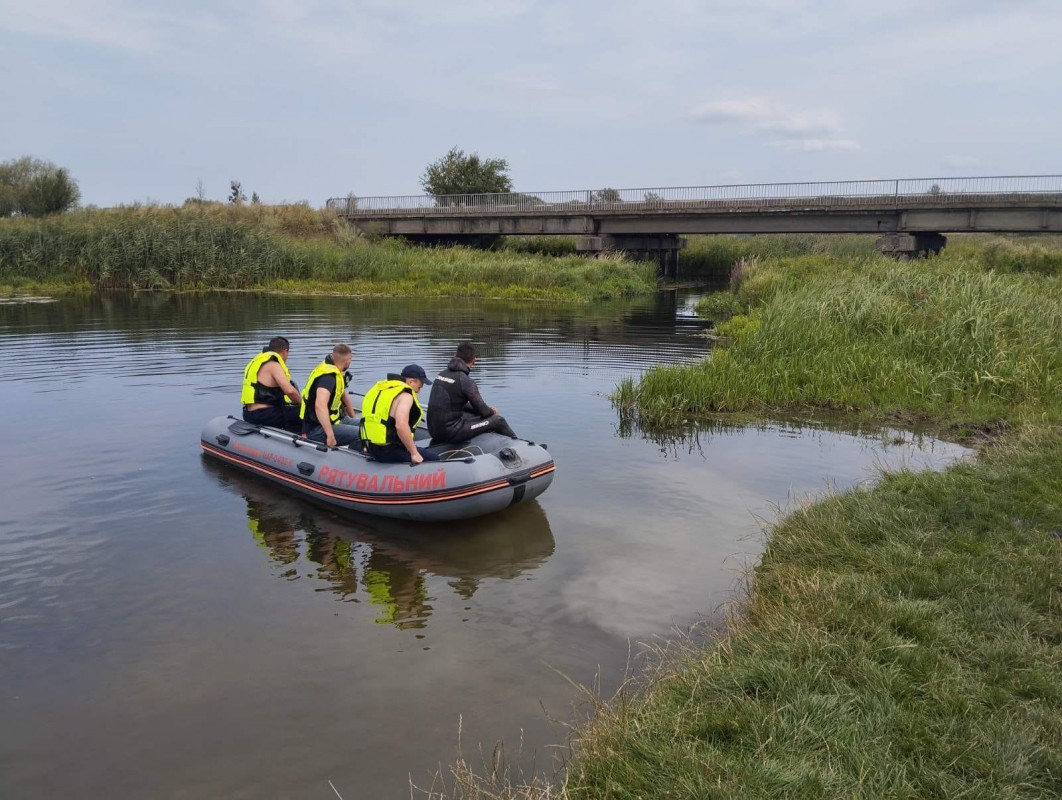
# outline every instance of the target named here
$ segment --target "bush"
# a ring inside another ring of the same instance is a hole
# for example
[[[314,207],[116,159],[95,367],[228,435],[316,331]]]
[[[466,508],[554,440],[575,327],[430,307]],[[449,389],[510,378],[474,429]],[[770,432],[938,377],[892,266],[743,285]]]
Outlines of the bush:
[[[16,214],[38,217],[65,212],[76,206],[80,198],[80,192],[76,182],[70,176],[67,170],[52,163],[28,157],[0,163],[0,217],[7,217]]]

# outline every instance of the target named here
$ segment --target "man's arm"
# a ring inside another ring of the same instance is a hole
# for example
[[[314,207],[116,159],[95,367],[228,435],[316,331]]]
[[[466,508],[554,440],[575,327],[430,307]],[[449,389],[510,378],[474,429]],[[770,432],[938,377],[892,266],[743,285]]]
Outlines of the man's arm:
[[[393,403],[390,415],[395,419],[397,435],[400,441],[410,455],[412,463],[417,464],[424,460],[417,449],[413,435],[409,425],[409,416],[413,398],[406,392],[397,397]]]
[[[318,422],[324,431],[326,438],[326,444],[329,446],[336,446],[336,441],[329,414],[329,401],[330,393],[329,389],[317,387],[315,395],[314,411]]]
[[[479,392],[476,382],[465,374],[460,379],[460,387],[462,392],[473,412],[484,418],[492,416],[496,411],[489,406],[483,399]]]
[[[267,374],[272,377],[276,384],[287,397],[290,398],[292,403],[296,405],[302,405],[302,397],[298,390],[294,385],[286,376],[279,363],[272,361],[263,366],[262,369],[267,371]]]
[[[348,417],[353,418],[355,417],[355,410],[349,394],[344,391],[342,399],[343,406]]]

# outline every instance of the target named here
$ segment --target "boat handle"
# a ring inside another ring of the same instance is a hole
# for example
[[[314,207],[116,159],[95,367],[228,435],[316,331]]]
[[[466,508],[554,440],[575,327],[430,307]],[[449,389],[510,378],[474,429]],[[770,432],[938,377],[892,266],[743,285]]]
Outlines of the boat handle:
[[[512,474],[506,477],[510,485],[515,486],[525,483],[529,480],[531,472],[530,468],[520,472]]]
[[[315,468],[313,464],[306,462],[299,462],[297,465],[298,471],[302,474],[308,476],[313,474]]]
[[[227,446],[230,440],[229,436],[224,434],[220,434],[216,436],[216,440],[219,444],[223,446]]]

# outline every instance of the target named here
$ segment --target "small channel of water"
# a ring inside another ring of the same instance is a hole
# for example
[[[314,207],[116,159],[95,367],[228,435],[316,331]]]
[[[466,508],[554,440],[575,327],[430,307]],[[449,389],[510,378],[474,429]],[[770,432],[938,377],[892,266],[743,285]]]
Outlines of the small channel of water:
[[[330,797],[329,779],[345,797],[403,797],[457,753],[459,718],[465,755],[504,739],[512,751],[523,736],[522,767],[549,767],[553,744],[566,738],[543,714],[569,719],[575,694],[558,672],[588,684],[599,670],[605,691],[621,680],[633,641],[646,640],[715,612],[762,548],[761,519],[794,497],[871,479],[879,466],[940,467],[966,452],[957,446],[888,431],[864,435],[770,424],[660,443],[621,428],[606,396],[620,378],[657,363],[697,360],[707,351],[702,325],[682,312],[687,300],[672,293],[642,303],[581,307],[460,301],[360,300],[233,295],[198,297],[155,294],[0,305],[0,373],[8,404],[0,451],[5,470],[0,492],[0,797]],[[341,518],[256,479],[202,460],[197,441],[203,422],[219,413],[235,413],[243,364],[276,332],[292,339],[291,369],[299,383],[336,339],[354,346],[355,390],[414,360],[437,372],[459,338],[481,342],[480,387],[523,436],[549,444],[559,467],[553,486],[538,502],[445,529]]]

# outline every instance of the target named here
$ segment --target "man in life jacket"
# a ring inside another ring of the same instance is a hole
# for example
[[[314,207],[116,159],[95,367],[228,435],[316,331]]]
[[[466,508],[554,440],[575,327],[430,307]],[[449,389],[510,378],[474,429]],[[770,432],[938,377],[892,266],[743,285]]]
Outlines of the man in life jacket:
[[[346,344],[336,344],[329,356],[310,373],[302,394],[303,404],[301,413],[303,434],[310,440],[332,446],[353,444],[360,438],[354,422],[354,409],[346,390],[347,377],[344,372],[349,368],[352,358],[351,350]]]
[[[422,419],[424,412],[416,393],[424,386],[431,384],[421,366],[414,364],[404,368],[399,376],[389,375],[387,379],[377,382],[365,395],[362,408],[361,437],[370,456],[377,461],[399,463],[408,461],[413,464],[439,460],[438,455],[417,446],[414,440],[413,431]]]
[[[428,428],[434,442],[460,442],[484,432],[496,432],[516,439],[516,435],[503,417],[499,415],[497,408],[489,406],[483,399],[474,380],[468,376],[476,361],[475,350],[471,342],[460,343],[446,369],[436,377],[429,399],[427,418]]]
[[[297,386],[290,380],[290,373],[286,363],[290,348],[289,341],[284,337],[278,336],[271,339],[267,347],[250,361],[245,369],[241,393],[241,402],[243,406],[243,419],[252,424],[280,428],[293,432],[301,431],[300,409],[303,401]]]

